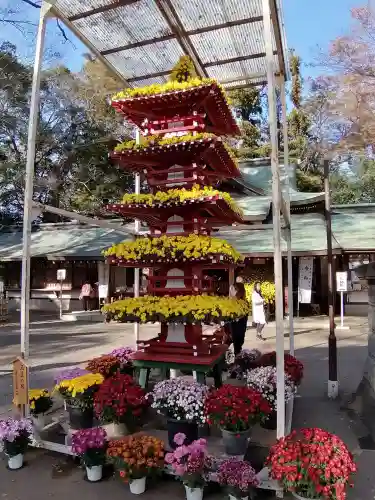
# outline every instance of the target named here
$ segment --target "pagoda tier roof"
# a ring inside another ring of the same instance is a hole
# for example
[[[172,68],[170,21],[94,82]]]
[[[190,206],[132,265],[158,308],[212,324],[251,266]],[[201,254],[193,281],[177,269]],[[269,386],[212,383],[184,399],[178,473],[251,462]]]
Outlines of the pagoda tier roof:
[[[233,223],[245,223],[242,215],[229,206],[227,202],[217,194],[216,196],[203,197],[195,199],[187,199],[182,202],[179,201],[175,202],[171,201],[163,204],[154,204],[150,207],[145,204],[109,204],[105,207],[107,211],[115,213],[127,218],[134,218],[146,222],[152,226],[160,226],[165,224],[169,218],[175,215],[185,218],[184,223],[187,224],[191,223],[192,217],[198,217],[206,219],[214,219],[215,226],[221,226],[230,225]]]
[[[111,158],[117,162],[120,167],[126,170],[144,171],[146,169],[161,169],[165,170],[175,165],[185,166],[189,166],[193,163],[204,163],[206,166],[205,174],[209,177],[226,178],[235,178],[241,175],[236,163],[219,137],[209,137],[200,139],[160,146],[158,145],[151,145],[145,148],[133,149],[126,149],[120,152],[115,151],[110,154]]]
[[[128,98],[119,98],[112,101],[112,106],[118,111],[124,114],[125,118],[141,128],[144,128],[144,123],[145,119],[153,121],[161,121],[173,119],[180,121],[182,117],[192,116],[195,112],[200,115],[205,115],[205,121],[206,127],[205,131],[214,133],[218,135],[240,135],[240,131],[229,107],[221,87],[217,83],[213,82],[182,90],[177,90],[151,95],[146,95]]]

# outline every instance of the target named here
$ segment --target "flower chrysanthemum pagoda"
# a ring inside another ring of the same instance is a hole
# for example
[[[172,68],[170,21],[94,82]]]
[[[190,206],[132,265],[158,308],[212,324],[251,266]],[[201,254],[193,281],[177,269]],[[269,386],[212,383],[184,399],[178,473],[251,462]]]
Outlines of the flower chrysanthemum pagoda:
[[[222,358],[226,348],[215,334],[207,335],[202,333],[202,324],[220,324],[238,319],[249,312],[245,301],[214,295],[214,280],[207,275],[207,269],[229,269],[242,259],[236,250],[225,241],[211,236],[212,228],[243,222],[241,210],[236,206],[229,194],[218,191],[215,187],[221,180],[239,176],[238,166],[230,151],[219,136],[240,134],[230,110],[223,90],[214,80],[185,77],[185,81],[171,81],[166,84],[126,90],[113,98],[112,105],[140,129],[142,136],[140,143],[129,141],[119,145],[111,155],[123,169],[141,173],[149,184],[150,194],[125,195],[122,202],[108,205],[107,210],[128,218],[135,218],[148,223],[150,234],[133,242],[124,242],[108,249],[105,254],[110,264],[149,269],[147,296],[120,300],[104,307],[109,317],[118,321],[161,322],[161,332],[157,337],[143,344],[135,355],[135,361],[162,361],[172,367],[178,364],[206,365],[212,367]]]

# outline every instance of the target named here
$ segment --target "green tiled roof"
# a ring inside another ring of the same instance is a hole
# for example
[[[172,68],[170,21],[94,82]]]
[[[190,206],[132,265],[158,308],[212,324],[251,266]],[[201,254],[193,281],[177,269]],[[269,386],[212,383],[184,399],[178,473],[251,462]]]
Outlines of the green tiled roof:
[[[270,159],[264,159],[262,160],[239,160],[239,166],[243,181],[247,184],[252,186],[257,189],[261,189],[266,194],[271,194],[272,190],[272,172]],[[290,164],[288,169],[289,177],[289,184],[292,191],[295,191],[296,187],[296,165]],[[280,170],[280,178],[282,186],[285,182],[285,170],[282,161],[279,166]]]
[[[39,256],[44,257],[56,258],[61,257],[72,258],[76,257],[89,258],[99,258],[101,255],[101,251],[115,243],[126,239],[126,235],[115,230],[92,227],[82,226],[54,224],[47,224],[32,232],[31,239],[31,254],[34,258]],[[12,232],[6,232],[0,233],[0,261],[20,260],[22,257],[22,231],[17,229]]]
[[[236,203],[243,209],[245,217],[251,220],[251,219],[258,220],[264,220],[270,211],[271,209],[272,196],[250,196],[234,197]],[[324,200],[324,193],[312,193],[294,192],[294,191],[290,193],[291,207],[293,208],[309,206],[313,205]]]
[[[347,251],[352,250],[352,251],[359,250],[363,251],[375,249],[375,204],[371,207],[367,206],[363,208],[353,209],[335,209],[332,215],[332,231],[341,248]]]
[[[108,229],[91,227],[75,224],[46,224],[34,229],[32,236],[31,253],[33,257],[46,257],[51,259],[68,258],[97,259],[101,258],[101,251],[116,243],[126,240],[126,235],[115,229]],[[353,207],[334,207],[332,215],[333,249],[348,251],[364,251],[375,250],[375,205]],[[299,253],[326,252],[326,228],[323,214],[315,213],[292,214],[291,218],[292,226],[292,250]],[[245,255],[252,255],[273,254],[273,232],[271,225],[263,230],[239,230],[229,227],[214,234],[227,240],[239,251]],[[20,260],[22,256],[22,232],[19,228],[12,231],[0,232],[0,261]],[[247,197],[239,201],[247,215],[265,217],[270,209],[270,197]],[[292,202],[298,203],[298,197],[307,194],[299,193],[292,196]],[[286,244],[282,239],[282,250],[286,252]],[[311,200],[316,194],[309,193]]]
[[[266,218],[270,210],[271,204],[271,198],[264,196],[245,196],[243,197],[234,197],[237,204],[241,207],[243,211],[245,216],[251,219],[263,221]]]
[[[291,219],[292,223],[292,251],[305,253],[312,252],[326,252],[326,233],[324,216],[320,214],[313,214],[292,215]],[[225,239],[244,255],[255,254],[273,254],[274,247],[272,225],[268,228],[263,230],[240,230],[228,229],[218,232],[217,236]],[[286,242],[282,239],[282,250],[286,252]],[[339,249],[337,242],[333,240],[333,249]]]

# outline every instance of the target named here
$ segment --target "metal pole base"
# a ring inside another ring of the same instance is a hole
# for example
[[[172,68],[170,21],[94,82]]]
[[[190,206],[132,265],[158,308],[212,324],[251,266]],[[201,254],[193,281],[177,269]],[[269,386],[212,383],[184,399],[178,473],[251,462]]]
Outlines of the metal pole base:
[[[328,381],[328,398],[331,399],[337,399],[339,391],[339,382],[337,381]]]

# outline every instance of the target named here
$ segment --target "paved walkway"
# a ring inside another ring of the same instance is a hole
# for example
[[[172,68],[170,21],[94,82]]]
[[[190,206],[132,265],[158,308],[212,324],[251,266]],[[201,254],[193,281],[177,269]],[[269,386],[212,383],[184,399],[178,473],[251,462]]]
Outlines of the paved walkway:
[[[296,356],[305,363],[305,377],[300,393],[301,397],[296,400],[293,424],[295,428],[305,426],[321,426],[341,436],[354,453],[359,467],[354,489],[349,491],[348,500],[370,500],[375,498],[375,480],[373,474],[375,466],[375,451],[360,450],[358,438],[366,436],[366,431],[358,421],[351,420],[340,406],[340,401],[328,401],[326,395],[328,371],[327,348],[327,322],[324,317],[296,321],[295,336]],[[54,323],[46,326],[33,325],[30,348],[33,357],[31,378],[33,387],[51,386],[54,372],[64,365],[78,363],[120,345],[132,344],[134,337],[132,327],[124,325],[78,325]],[[63,473],[56,473],[56,463],[61,465],[63,458],[39,450],[29,453],[27,467],[17,472],[10,472],[0,465],[0,497],[9,500],[44,500],[50,498],[64,500],[68,495],[71,500],[86,498],[94,500],[110,495],[112,500],[133,498],[124,485],[113,479],[97,484],[90,484],[82,480],[82,471],[70,463],[63,462]],[[345,395],[354,392],[360,380],[366,354],[367,334],[367,320],[362,318],[347,318],[347,324],[351,326],[350,330],[337,330],[340,391]],[[5,370],[9,368],[9,362],[17,352],[18,332],[9,328],[3,336],[4,328],[0,333],[0,364]],[[144,495],[145,500],[161,495],[169,495],[170,500],[184,499],[184,492],[181,484],[171,481],[162,481]],[[255,340],[255,331],[249,328],[246,341],[246,347],[257,347],[264,351],[275,348],[275,327],[271,323],[265,330],[266,342],[260,343]],[[5,414],[10,409],[9,402],[11,398],[11,376],[6,372],[0,379],[0,407]],[[225,498],[224,493],[206,493],[205,498],[216,500]],[[144,328],[141,332],[142,337],[152,335],[156,329]],[[284,346],[288,346],[289,340],[286,334]]]

